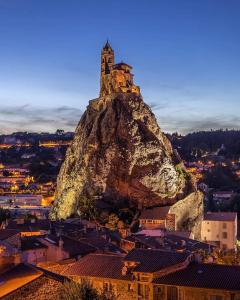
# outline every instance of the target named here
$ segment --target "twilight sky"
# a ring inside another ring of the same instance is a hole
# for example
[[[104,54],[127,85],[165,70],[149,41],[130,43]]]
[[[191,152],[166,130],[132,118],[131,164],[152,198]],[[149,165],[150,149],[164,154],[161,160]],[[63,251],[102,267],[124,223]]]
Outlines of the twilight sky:
[[[163,130],[169,132],[177,131],[185,133],[197,130],[224,128],[240,128],[240,0],[122,0],[100,0],[0,0],[0,133],[16,131],[51,131],[61,128],[67,130],[74,130],[89,100],[97,97],[99,92],[100,51],[107,37],[115,51],[116,62],[122,60],[132,65],[136,84],[140,86],[145,102],[151,106]]]

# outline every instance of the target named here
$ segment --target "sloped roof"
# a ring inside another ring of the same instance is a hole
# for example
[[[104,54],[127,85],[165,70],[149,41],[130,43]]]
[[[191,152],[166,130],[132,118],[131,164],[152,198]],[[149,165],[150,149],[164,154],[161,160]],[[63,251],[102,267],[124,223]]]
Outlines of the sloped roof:
[[[163,276],[154,280],[155,283],[167,285],[195,287],[197,288],[222,289],[232,291],[240,291],[240,266],[223,265],[211,264],[199,264],[193,263],[186,268],[182,270]]]
[[[21,241],[21,250],[23,251],[37,249],[48,248],[47,246],[42,243],[37,239],[35,238],[30,237],[32,238],[30,238],[26,237],[28,238],[23,238]]]
[[[31,282],[39,277],[43,274],[42,272],[30,266],[21,263],[8,271],[0,275],[1,288],[0,289],[0,298],[27,284],[27,283]]]
[[[78,261],[63,272],[62,275],[70,275],[95,277],[108,278],[124,280],[131,280],[131,274],[126,275],[122,275],[122,269],[124,265],[123,255],[97,254],[89,254]]]
[[[190,255],[189,253],[183,253],[173,252],[155,249],[132,249],[127,255],[124,259],[124,261],[126,261],[135,262],[139,264],[134,268],[133,272],[139,272],[150,273],[159,271],[162,269],[170,267],[175,265],[181,263],[185,262]]]
[[[125,67],[130,68],[128,69],[132,69],[132,65],[131,67],[130,65],[123,62],[121,62],[113,65],[113,69],[121,69]]]
[[[17,234],[20,233],[19,230],[11,229],[1,229],[0,232],[0,240],[5,240],[11,237],[12,236]]]
[[[109,41],[107,40],[103,48],[105,50],[112,50],[112,46],[111,48]]]
[[[142,219],[147,219],[162,220],[166,218],[166,216],[169,212],[170,208],[170,206],[166,206],[162,207],[156,207],[149,209],[144,209],[141,214],[139,218]]]

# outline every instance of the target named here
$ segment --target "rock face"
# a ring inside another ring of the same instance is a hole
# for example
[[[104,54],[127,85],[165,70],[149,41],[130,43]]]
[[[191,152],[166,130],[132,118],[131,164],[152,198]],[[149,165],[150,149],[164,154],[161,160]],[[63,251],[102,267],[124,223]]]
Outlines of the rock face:
[[[175,214],[177,231],[178,230],[183,231],[190,231],[194,234],[194,238],[200,240],[201,238],[201,222],[203,218],[203,201],[204,195],[199,191],[190,194],[185,198],[184,199],[177,202],[171,207],[169,212],[173,214]]]
[[[114,64],[114,52],[108,42],[102,50],[101,63],[100,97],[90,102],[77,127],[74,140],[68,150],[58,178],[55,202],[51,214],[51,218],[66,218],[79,209],[79,199],[83,196],[100,198],[117,207],[124,203],[139,208],[157,206],[171,205],[184,198],[195,190],[191,178],[187,173],[181,160],[173,150],[169,141],[161,131],[151,110],[144,102],[140,93],[140,88],[133,83],[132,67],[124,63]]]
[[[133,93],[119,93],[92,100],[82,117],[77,127],[74,140],[68,150],[58,178],[56,200],[52,212],[52,216],[58,218],[66,218],[76,211],[80,195],[87,195],[101,196],[116,205],[125,200],[138,207],[147,207],[157,205],[169,205],[186,196],[193,188],[191,180],[187,175],[181,162],[176,156],[169,141],[161,131],[153,114],[148,106],[144,103],[142,97]]]

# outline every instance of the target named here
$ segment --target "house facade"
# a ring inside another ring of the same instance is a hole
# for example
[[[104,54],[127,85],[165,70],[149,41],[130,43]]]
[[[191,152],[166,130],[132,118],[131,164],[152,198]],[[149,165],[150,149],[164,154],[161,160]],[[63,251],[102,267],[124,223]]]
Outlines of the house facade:
[[[105,288],[111,290],[121,299],[166,300],[240,300],[240,266],[232,266],[209,264],[201,264],[194,262],[192,254],[156,250],[138,249],[134,249],[126,255],[90,254],[84,257],[65,270],[62,274],[79,283],[83,280],[88,280],[99,290]],[[223,281],[223,273],[225,278]]]
[[[214,244],[222,249],[232,250],[236,250],[237,234],[237,214],[230,212],[216,212],[212,213],[208,213],[204,216],[204,220],[202,221],[201,232],[201,237],[202,241],[208,242]]]

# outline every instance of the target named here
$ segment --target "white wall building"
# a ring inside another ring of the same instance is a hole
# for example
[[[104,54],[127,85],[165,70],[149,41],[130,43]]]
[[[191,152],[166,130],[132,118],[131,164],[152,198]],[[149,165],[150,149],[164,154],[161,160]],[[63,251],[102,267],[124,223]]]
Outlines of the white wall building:
[[[232,249],[236,249],[237,235],[237,213],[229,212],[212,212],[206,214],[202,222],[201,231],[201,237],[202,241],[211,243],[221,248],[230,250]]]

